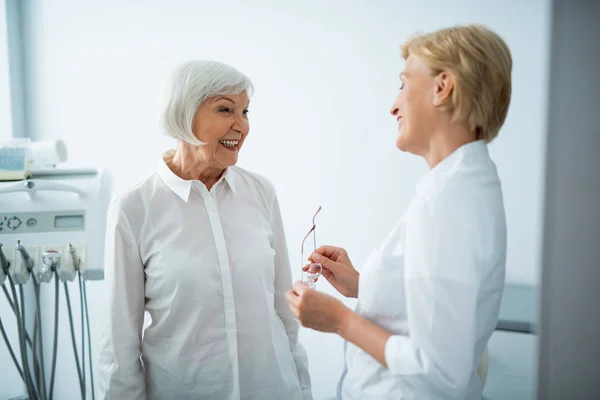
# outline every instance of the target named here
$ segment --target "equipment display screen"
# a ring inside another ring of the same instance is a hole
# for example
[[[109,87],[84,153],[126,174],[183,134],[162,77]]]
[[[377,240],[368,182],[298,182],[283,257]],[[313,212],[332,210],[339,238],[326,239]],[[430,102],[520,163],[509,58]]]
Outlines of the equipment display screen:
[[[70,215],[68,216],[56,216],[54,222],[54,228],[72,228],[83,227],[84,219],[83,215]]]

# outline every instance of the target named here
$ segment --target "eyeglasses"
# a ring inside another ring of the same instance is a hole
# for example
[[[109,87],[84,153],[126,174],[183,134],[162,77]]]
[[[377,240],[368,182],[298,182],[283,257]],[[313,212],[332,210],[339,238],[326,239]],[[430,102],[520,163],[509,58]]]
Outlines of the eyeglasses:
[[[317,278],[321,275],[322,269],[322,265],[318,263],[311,263],[308,267],[305,278],[301,281],[311,288],[314,288]],[[302,242],[301,251],[301,265],[303,265],[305,261],[304,254],[304,246],[306,239],[313,233],[313,252],[316,251],[316,228],[315,219],[318,213],[321,211],[322,207],[320,205],[313,217],[312,222],[312,227],[304,238]],[[304,270],[303,273],[304,276]]]

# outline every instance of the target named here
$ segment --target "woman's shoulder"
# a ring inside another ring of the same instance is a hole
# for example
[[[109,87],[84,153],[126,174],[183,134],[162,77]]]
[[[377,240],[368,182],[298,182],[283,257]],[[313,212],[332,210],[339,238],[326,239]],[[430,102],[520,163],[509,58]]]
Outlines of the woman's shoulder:
[[[139,210],[146,199],[151,198],[151,193],[156,190],[157,179],[160,179],[156,173],[152,173],[134,184],[121,190],[113,195],[109,208],[116,212],[128,214],[135,210]]]
[[[263,193],[271,195],[275,195],[275,188],[273,184],[270,179],[263,175],[246,169],[238,166],[229,167],[234,171],[236,181],[239,180],[239,183],[253,190],[257,190]]]

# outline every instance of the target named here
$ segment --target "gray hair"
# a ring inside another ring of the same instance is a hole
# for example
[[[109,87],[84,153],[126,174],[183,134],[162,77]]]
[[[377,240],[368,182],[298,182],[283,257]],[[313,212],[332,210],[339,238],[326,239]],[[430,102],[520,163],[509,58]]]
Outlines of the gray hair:
[[[195,145],[201,145],[205,144],[196,138],[192,130],[194,117],[200,105],[209,98],[221,95],[236,95],[246,91],[249,97],[253,94],[254,88],[249,78],[229,65],[215,61],[198,60],[184,63],[180,65],[173,71],[167,91],[166,99],[162,119],[162,126],[168,136]]]

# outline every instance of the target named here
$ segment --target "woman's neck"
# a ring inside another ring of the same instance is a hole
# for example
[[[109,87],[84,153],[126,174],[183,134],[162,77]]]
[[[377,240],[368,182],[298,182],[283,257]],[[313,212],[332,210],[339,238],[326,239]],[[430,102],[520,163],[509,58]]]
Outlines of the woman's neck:
[[[224,167],[215,166],[213,163],[206,161],[206,158],[196,149],[186,143],[179,143],[177,150],[168,152],[164,159],[171,171],[182,179],[187,180],[198,180],[204,183],[204,184],[209,191],[221,177],[225,169]]]
[[[423,156],[425,159],[430,169],[432,169],[440,162],[462,146],[477,140],[477,134],[470,132],[466,124],[453,124],[444,127],[434,132],[429,143],[428,149]]]

